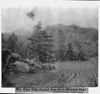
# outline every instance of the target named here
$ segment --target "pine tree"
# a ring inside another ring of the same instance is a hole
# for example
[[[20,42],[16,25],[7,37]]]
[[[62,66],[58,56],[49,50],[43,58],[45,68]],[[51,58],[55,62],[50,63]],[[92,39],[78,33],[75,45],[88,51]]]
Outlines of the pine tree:
[[[68,60],[71,60],[69,61],[73,60],[74,57],[72,56],[74,55],[72,45],[71,43],[68,43],[68,49],[66,55]]]
[[[26,58],[27,56],[27,51],[28,53],[27,45],[25,45],[24,50],[24,54]]]
[[[19,53],[22,58],[26,57],[25,56],[25,46],[23,42],[18,42],[18,48],[16,49],[17,53]]]
[[[85,59],[85,55],[80,49],[80,52],[78,54],[78,59],[81,60],[87,60]]]
[[[15,52],[18,46],[17,43],[18,43],[17,39],[18,39],[15,33],[13,32],[9,37],[7,40],[7,48],[11,50],[13,52]]]
[[[59,51],[59,58],[61,61],[66,60],[66,56],[65,55],[66,51],[65,40],[64,32],[59,28],[58,35],[58,37],[59,41],[58,39]]]
[[[25,57],[28,58],[34,58],[35,56],[36,55],[32,52],[35,50],[32,50],[32,49],[31,45],[32,47],[30,39],[29,38],[28,39],[30,42],[26,44],[28,45],[25,45]]]
[[[2,49],[6,48],[6,39],[4,34],[2,32]]]
[[[49,54],[52,52],[52,46],[53,48],[52,41],[53,41],[51,36],[48,34],[47,33],[45,30],[42,30],[41,23],[40,21],[34,28],[34,31],[31,37],[27,39],[30,40],[29,48],[31,49],[31,54],[34,56],[32,57],[37,56],[38,61],[42,62],[46,62],[47,56]]]

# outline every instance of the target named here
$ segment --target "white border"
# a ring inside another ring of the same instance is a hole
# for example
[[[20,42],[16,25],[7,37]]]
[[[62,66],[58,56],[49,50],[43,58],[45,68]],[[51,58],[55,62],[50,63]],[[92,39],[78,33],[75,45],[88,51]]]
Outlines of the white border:
[[[66,7],[66,5],[65,0],[61,1],[62,0],[57,1],[59,0],[1,0],[4,2],[2,3],[5,7],[6,8],[13,6],[11,7],[17,7],[17,5],[22,5],[23,7],[27,7],[27,5],[30,5],[32,8],[33,4],[34,6],[37,5],[39,6],[44,5],[52,5],[52,7],[56,7],[55,6],[54,2],[58,1],[58,5],[61,5]],[[88,5],[91,6],[98,6],[99,10],[98,17],[100,16],[100,1],[68,1],[68,4],[67,5],[75,7],[73,6],[79,6],[80,7],[85,5],[88,6]],[[0,85],[0,93],[15,93],[15,89],[13,88],[1,88],[1,84]],[[100,89],[100,86],[93,88],[89,88],[89,94],[96,94],[94,93],[98,94]],[[97,67],[99,67],[98,69],[99,71],[100,65],[98,61],[99,66]],[[1,41],[1,33],[0,35],[0,43]],[[0,56],[0,63],[1,63],[1,54]],[[0,48],[0,55],[1,53],[1,47]],[[0,18],[0,23],[1,21],[1,16]],[[100,22],[100,17],[99,19],[99,24]],[[97,26],[100,27],[100,24]],[[1,70],[0,71],[0,76],[1,74]],[[1,78],[0,77],[0,82],[1,82]],[[1,15],[1,11],[0,9],[0,13]],[[0,26],[0,30],[1,32],[1,28]],[[1,64],[0,64],[0,68],[1,68]],[[98,70],[99,74],[100,76],[100,73]],[[1,27],[1,22],[0,25]],[[0,45],[1,46],[1,42]],[[98,30],[99,32],[99,29]],[[100,34],[99,35],[100,37]],[[100,51],[99,52],[100,54]]]

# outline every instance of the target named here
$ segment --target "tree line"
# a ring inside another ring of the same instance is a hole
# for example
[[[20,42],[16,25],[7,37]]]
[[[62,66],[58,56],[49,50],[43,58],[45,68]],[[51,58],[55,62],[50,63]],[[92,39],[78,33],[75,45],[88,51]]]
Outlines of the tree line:
[[[37,22],[39,23],[35,26],[34,27],[33,31],[30,37],[28,38],[27,38],[29,42],[26,44],[22,42],[18,41],[18,37],[14,32],[6,39],[4,34],[2,32],[2,49],[8,49],[12,51],[13,53],[17,53],[23,58],[37,58],[38,62],[43,62],[41,63],[57,60],[63,61],[67,60],[70,61],[81,60],[85,60],[89,59],[98,55],[98,49],[97,42],[94,42],[89,39],[86,39],[84,35],[76,33],[70,32],[65,37],[64,31],[60,28],[59,27],[58,34],[58,40],[57,42],[58,48],[54,49],[53,40],[54,42],[54,37],[52,33],[47,33],[49,32],[43,29],[42,28],[42,24],[41,22]]]

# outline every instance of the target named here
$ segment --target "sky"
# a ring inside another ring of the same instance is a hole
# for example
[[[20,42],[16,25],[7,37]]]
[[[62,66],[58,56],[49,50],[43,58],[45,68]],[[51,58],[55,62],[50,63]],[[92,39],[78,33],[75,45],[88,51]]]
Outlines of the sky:
[[[95,4],[91,3],[82,3],[60,2],[47,2],[43,3],[43,2],[38,3],[38,2],[33,3],[26,0],[22,1],[24,2],[19,1],[19,0],[15,2],[14,0],[8,0],[12,2],[13,3],[8,2],[5,0],[3,0],[1,5],[1,31],[4,32],[12,32],[18,29],[26,29],[30,31],[32,31],[32,29],[40,20],[42,23],[42,27],[44,28],[48,25],[50,25],[62,23],[65,25],[70,25],[74,24],[78,25],[82,27],[92,27],[98,29],[98,8]],[[27,15],[30,11],[34,11],[35,15],[34,20],[30,19]]]

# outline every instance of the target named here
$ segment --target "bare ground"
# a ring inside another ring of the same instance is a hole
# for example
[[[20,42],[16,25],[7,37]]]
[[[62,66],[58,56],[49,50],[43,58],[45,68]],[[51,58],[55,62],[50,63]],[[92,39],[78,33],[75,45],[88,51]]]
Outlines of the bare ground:
[[[35,73],[20,73],[12,74],[14,75],[9,74],[8,79],[10,79],[14,84],[15,82],[15,87],[37,87],[41,88],[45,87],[50,88],[61,88],[78,87],[94,87],[98,86],[98,67],[97,60],[91,60],[93,61],[75,62],[66,62],[60,63],[62,62],[53,64],[51,65],[56,67],[56,69],[54,70],[50,70],[52,71],[46,70],[39,70]]]

